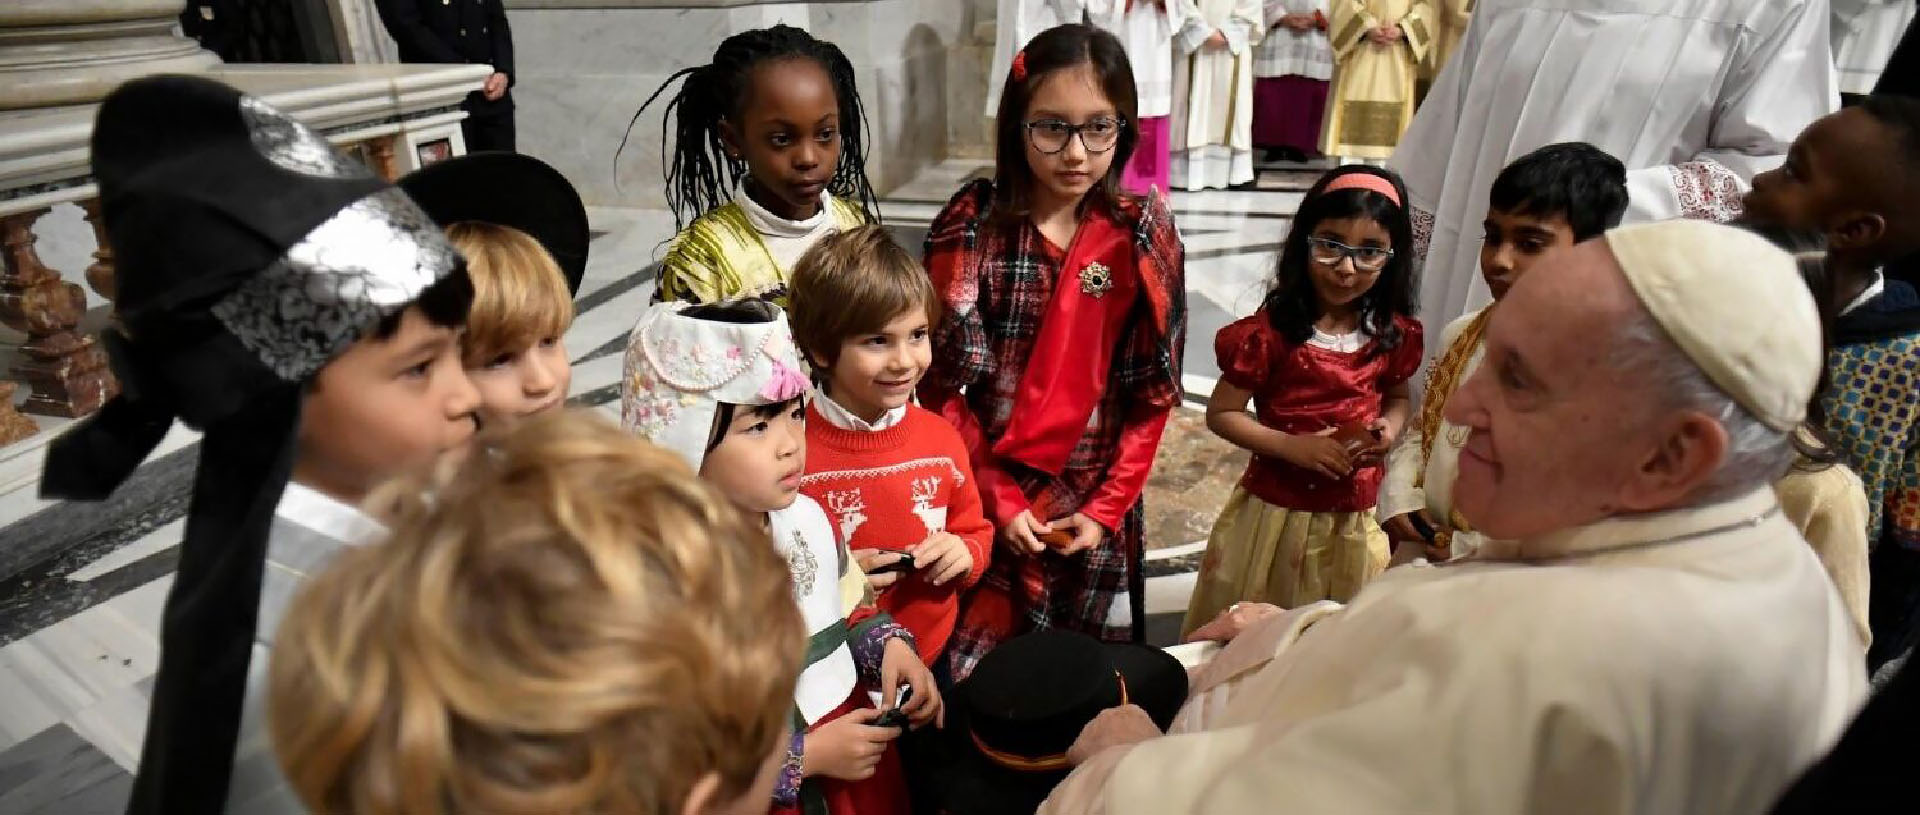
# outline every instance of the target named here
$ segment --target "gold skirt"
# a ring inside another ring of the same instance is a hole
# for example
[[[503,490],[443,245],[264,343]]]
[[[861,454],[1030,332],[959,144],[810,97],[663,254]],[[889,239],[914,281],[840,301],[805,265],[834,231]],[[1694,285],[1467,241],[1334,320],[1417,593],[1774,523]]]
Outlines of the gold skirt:
[[[1304,512],[1273,506],[1235,486],[1212,530],[1183,626],[1183,636],[1213,619],[1235,602],[1263,602],[1289,609],[1324,599],[1345,603],[1388,565],[1390,550],[1388,539],[1371,512]]]

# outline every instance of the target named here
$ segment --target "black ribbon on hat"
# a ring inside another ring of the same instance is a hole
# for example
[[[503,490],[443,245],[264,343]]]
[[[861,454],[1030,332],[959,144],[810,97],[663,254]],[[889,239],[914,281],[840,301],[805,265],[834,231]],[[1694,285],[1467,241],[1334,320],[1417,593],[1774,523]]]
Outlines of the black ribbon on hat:
[[[168,354],[155,360],[111,329],[103,335],[113,368],[122,383],[122,394],[51,443],[41,483],[42,497],[78,500],[104,500],[149,456],[177,418],[204,431],[178,567],[162,616],[160,655],[140,761],[128,809],[130,813],[210,813],[224,810],[239,732],[271,523],[293,463],[301,394],[297,383],[279,383],[267,389],[236,387],[234,368],[215,363],[228,353],[217,340],[199,353]]]

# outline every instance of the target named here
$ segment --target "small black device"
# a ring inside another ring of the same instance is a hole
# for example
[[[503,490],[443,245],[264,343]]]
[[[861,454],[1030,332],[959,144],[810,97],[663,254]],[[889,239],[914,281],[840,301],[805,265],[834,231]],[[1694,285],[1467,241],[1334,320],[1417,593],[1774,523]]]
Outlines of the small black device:
[[[904,728],[910,723],[905,708],[914,693],[911,685],[901,687],[894,708],[883,712],[872,721],[872,726],[886,728]]]
[[[874,575],[912,571],[915,567],[915,560],[911,554],[900,551],[898,559],[893,562],[867,570],[867,574]]]
[[[1429,544],[1433,543],[1437,536],[1436,530],[1418,511],[1408,514],[1409,522],[1420,536]]]

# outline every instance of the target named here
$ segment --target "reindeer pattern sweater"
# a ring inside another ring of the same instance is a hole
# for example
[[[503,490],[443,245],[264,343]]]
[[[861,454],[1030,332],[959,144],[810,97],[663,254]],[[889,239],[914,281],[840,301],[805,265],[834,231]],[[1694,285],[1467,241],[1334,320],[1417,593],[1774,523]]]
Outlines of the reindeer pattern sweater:
[[[951,425],[928,410],[909,404],[904,420],[878,431],[850,430],[835,426],[809,404],[805,471],[800,492],[815,499],[827,512],[848,549],[908,550],[924,541],[934,531],[947,531],[964,541],[974,560],[969,574],[935,587],[920,568],[905,574],[878,597],[877,605],[915,636],[922,660],[931,666],[941,654],[956,622],[960,595],[986,572],[995,531],[985,518],[964,443]]]

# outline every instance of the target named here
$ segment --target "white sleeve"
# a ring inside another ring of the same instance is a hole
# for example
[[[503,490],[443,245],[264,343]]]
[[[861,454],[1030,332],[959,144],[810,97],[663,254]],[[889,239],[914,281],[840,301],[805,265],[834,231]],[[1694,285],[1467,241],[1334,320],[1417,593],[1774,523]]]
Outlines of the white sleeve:
[[[1741,200],[1755,174],[1777,167],[1800,130],[1838,107],[1838,83],[1829,40],[1830,23],[1823,3],[1801,2],[1785,10],[1772,31],[1764,33],[1728,79],[1718,100],[1707,143],[1689,162],[1636,169],[1629,174],[1629,221],[1640,222],[1686,217],[1726,220],[1739,213]]]
[[[1175,45],[1181,53],[1190,54],[1198,51],[1214,31],[1191,0],[1169,0],[1168,11],[1174,32]],[[1174,12],[1176,5],[1180,7],[1178,13]]]
[[[1222,31],[1228,42],[1228,50],[1235,55],[1245,54],[1251,47],[1259,42],[1266,29],[1262,25],[1261,0],[1236,0],[1229,21]]]

